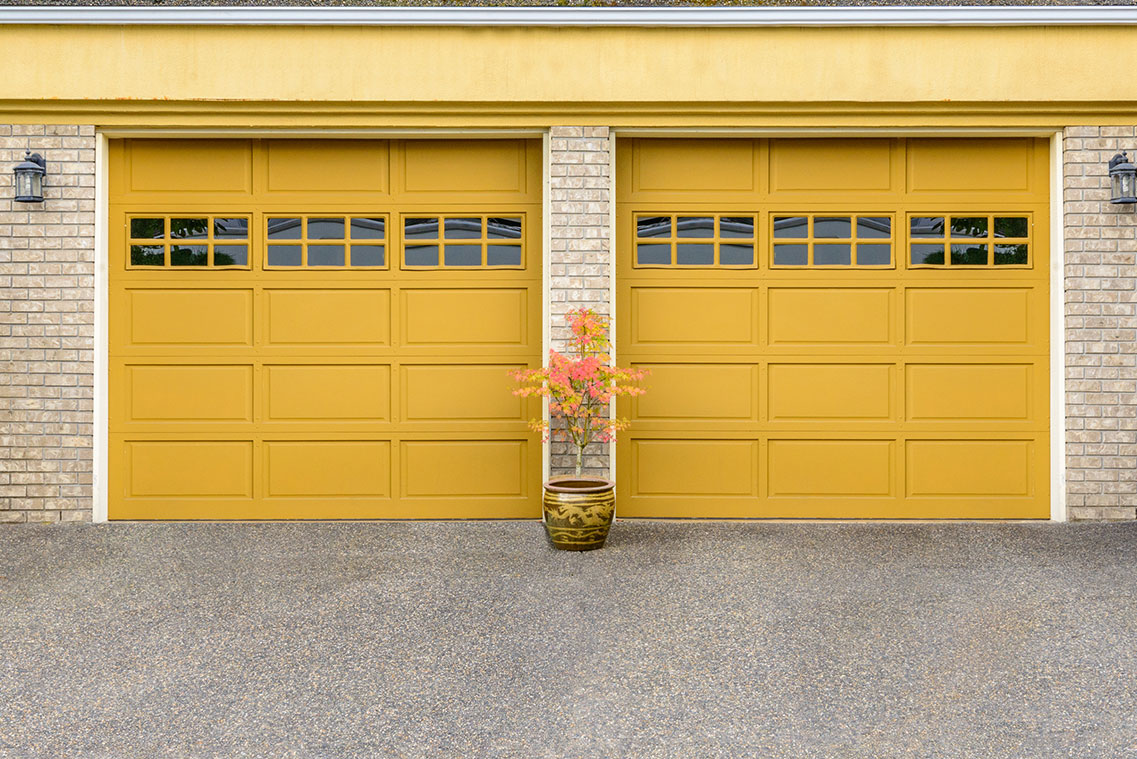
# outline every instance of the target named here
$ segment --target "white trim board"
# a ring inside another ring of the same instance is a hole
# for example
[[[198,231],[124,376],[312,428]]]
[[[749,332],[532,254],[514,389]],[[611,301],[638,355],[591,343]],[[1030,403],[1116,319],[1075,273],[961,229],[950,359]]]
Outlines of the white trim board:
[[[1064,323],[1065,301],[1064,270],[1064,201],[1063,132],[1059,131],[1051,134],[1050,169],[1051,186],[1050,217],[1050,252],[1049,303],[1050,325],[1049,353],[1050,386],[1049,390],[1051,521],[1067,522],[1066,463],[1066,425],[1065,402],[1066,342]]]
[[[96,133],[95,156],[94,283],[93,411],[92,490],[92,521],[97,523],[108,522],[109,386],[109,267],[109,241],[108,234],[109,212],[109,165],[108,161],[109,141],[105,134]]]
[[[876,26],[980,26],[1137,25],[1137,8],[1124,6],[1012,6],[806,7],[660,8],[642,7],[596,8],[370,7],[178,7],[19,6],[0,9],[0,24],[67,25],[251,25],[408,26],[695,27]]]

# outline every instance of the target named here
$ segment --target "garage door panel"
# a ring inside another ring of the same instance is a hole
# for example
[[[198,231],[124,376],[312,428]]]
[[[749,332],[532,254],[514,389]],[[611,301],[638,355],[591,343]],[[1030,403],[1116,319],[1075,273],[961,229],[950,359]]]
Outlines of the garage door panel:
[[[631,438],[625,443],[631,450],[631,480],[629,490],[630,496],[703,497],[755,497],[758,493],[758,442],[754,440],[667,439]]]
[[[894,440],[770,440],[767,447],[768,483],[768,494],[771,499],[790,497],[829,498],[874,498],[894,496]]]
[[[1039,410],[1035,398],[1036,375],[1040,372],[1038,365],[1022,363],[961,364],[951,363],[937,363],[919,364],[911,363],[906,366],[906,419],[917,422],[1037,422]]]
[[[956,139],[944,138],[909,140],[907,168],[909,191],[916,196],[925,194],[961,193],[971,197],[1028,193],[1032,190],[1033,174],[1036,146],[1034,139]]]
[[[773,347],[828,346],[834,347],[887,346],[895,344],[892,326],[892,306],[895,291],[891,288],[791,288],[770,286],[768,303],[769,345]]]
[[[197,141],[188,140],[158,141],[142,139],[131,142],[128,154],[129,167],[125,182],[112,181],[112,187],[119,192],[129,192],[163,196],[177,196],[179,200],[201,196],[200,202],[210,202],[220,194],[230,196],[252,194],[252,157],[251,142],[247,140],[219,140]]]
[[[391,370],[389,365],[343,364],[313,364],[291,365],[280,364],[264,366],[265,422],[390,422]]]
[[[112,425],[138,423],[148,424],[176,422],[185,424],[208,423],[248,423],[253,421],[254,396],[253,391],[254,367],[250,364],[204,365],[190,364],[156,365],[127,365],[113,374],[112,383],[123,391],[115,396],[115,404],[111,411]]]
[[[253,290],[249,288],[213,289],[138,288],[125,290],[123,303],[127,341],[126,348],[173,349],[247,348],[253,345]]]
[[[388,347],[391,343],[391,290],[384,288],[366,289],[330,288],[284,289],[266,288],[263,295],[265,303],[265,343],[271,347],[303,347],[317,350],[340,347],[355,346],[374,348]]]
[[[384,195],[389,194],[389,173],[390,151],[386,142],[343,140],[323,143],[311,140],[270,140],[265,143],[267,170],[267,190],[269,196],[298,195],[305,202],[313,202],[320,194],[329,193],[331,202],[342,202],[345,194]]]
[[[779,139],[770,141],[770,194],[775,198],[783,195],[794,197],[817,195],[827,201],[835,199],[834,195],[851,194],[859,199],[868,194],[899,193],[893,170],[893,141],[886,139],[842,140],[812,139]]]
[[[529,440],[404,440],[400,447],[402,496],[406,498],[473,497],[506,497],[525,498],[530,487],[527,476],[529,452]]]
[[[878,364],[770,363],[768,371],[768,415],[771,422],[798,422],[871,421],[892,421],[896,415],[893,408],[895,366],[891,364]]]
[[[265,459],[264,470],[265,483],[264,494],[267,499],[305,497],[334,498],[352,498],[363,496],[388,499],[391,493],[391,441],[319,441],[266,441],[263,446]]]
[[[513,395],[511,389],[513,382],[508,372],[526,367],[519,364],[404,364],[400,368],[401,407],[400,418],[407,423],[479,423],[525,422],[531,412],[539,415],[539,410],[530,407],[526,400]]]
[[[1035,442],[1031,440],[908,440],[906,446],[906,471],[907,495],[911,498],[975,498],[1010,497],[1029,498],[1034,494]]]
[[[714,421],[719,423],[757,421],[759,410],[759,373],[757,364],[725,363],[637,363],[633,366],[651,372],[643,384],[650,389],[648,394],[631,399],[631,417],[638,422],[683,423]]]
[[[906,308],[906,338],[908,346],[919,347],[992,348],[1038,348],[1032,328],[1038,293],[1032,288],[961,287],[940,288],[908,288],[905,294]]]
[[[535,189],[529,186],[532,169],[528,164],[535,159],[530,141],[520,140],[452,141],[446,140],[410,140],[405,143],[403,166],[403,181],[406,192],[417,199],[437,195],[452,201],[456,197],[469,197],[481,200],[499,195],[512,199],[529,195]]]
[[[436,289],[406,289],[401,292],[402,308],[400,315],[403,336],[402,345],[406,347],[434,350],[462,348],[528,348],[530,339],[529,319],[530,295],[528,288]]]
[[[191,498],[200,499],[227,497],[253,498],[253,441],[224,441],[128,440],[123,443],[126,473],[123,480],[125,497]]]
[[[668,141],[667,145],[651,140],[634,141],[631,158],[631,194],[636,197],[650,198],[655,195],[662,195],[669,198],[678,195],[703,199],[752,193],[758,190],[758,175],[756,171],[759,143],[747,140],[722,140],[695,139]],[[618,161],[624,157],[617,151]]]
[[[631,322],[633,326],[632,349],[657,350],[665,346],[680,347],[685,350],[710,349],[737,349],[758,346],[758,288],[682,288],[640,287],[631,289]]]

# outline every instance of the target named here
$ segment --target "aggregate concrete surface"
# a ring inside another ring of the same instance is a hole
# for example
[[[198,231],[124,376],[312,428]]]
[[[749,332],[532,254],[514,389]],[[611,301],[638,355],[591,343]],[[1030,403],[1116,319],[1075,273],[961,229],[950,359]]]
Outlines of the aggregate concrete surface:
[[[717,523],[620,521],[603,551],[580,554],[553,551],[535,522],[211,524],[135,524],[17,527],[0,530],[0,759],[109,759],[197,757],[622,759],[750,757],[1137,758],[1137,524],[956,523],[924,524]]]

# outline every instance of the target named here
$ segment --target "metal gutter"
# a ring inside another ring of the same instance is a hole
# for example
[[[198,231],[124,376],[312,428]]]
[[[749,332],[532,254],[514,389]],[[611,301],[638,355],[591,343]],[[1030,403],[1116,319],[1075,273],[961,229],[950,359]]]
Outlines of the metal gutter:
[[[549,7],[505,8],[465,7],[228,7],[206,6],[155,7],[121,6],[0,6],[0,25],[212,25],[413,26],[687,27],[924,26],[1060,26],[1137,25],[1137,6],[987,6],[673,8],[571,8]]]

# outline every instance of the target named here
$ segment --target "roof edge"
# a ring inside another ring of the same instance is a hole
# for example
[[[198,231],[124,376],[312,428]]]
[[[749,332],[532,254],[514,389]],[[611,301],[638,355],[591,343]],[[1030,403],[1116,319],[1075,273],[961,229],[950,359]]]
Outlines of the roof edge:
[[[674,8],[452,7],[309,7],[287,6],[255,7],[181,6],[177,7],[103,6],[0,6],[0,25],[214,25],[411,26],[702,27],[853,26],[1049,26],[1137,25],[1137,6],[979,6]]]

